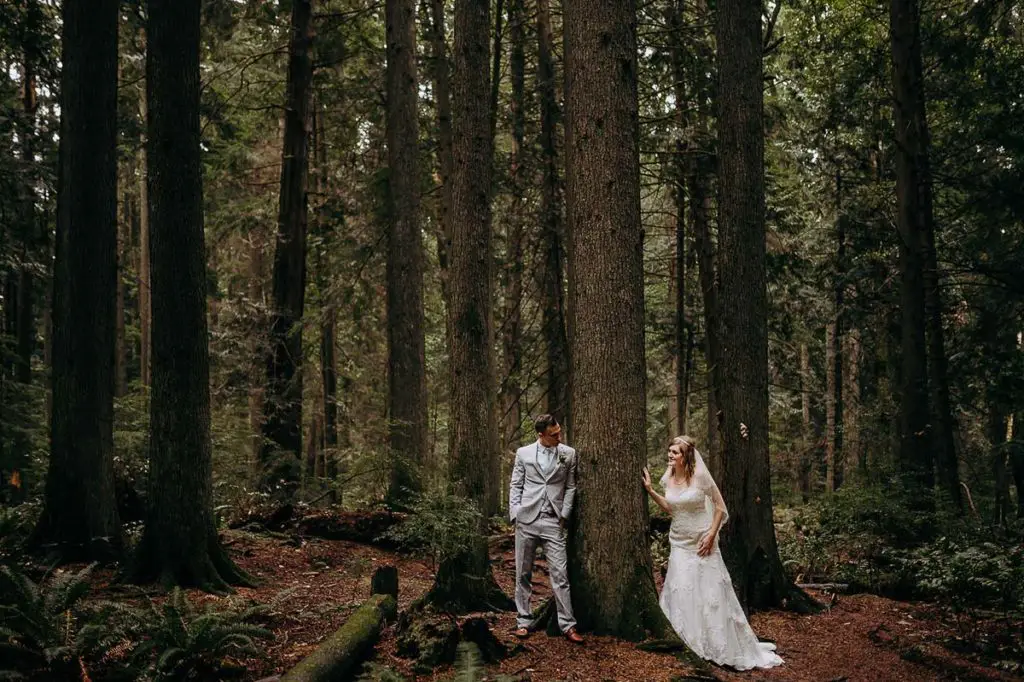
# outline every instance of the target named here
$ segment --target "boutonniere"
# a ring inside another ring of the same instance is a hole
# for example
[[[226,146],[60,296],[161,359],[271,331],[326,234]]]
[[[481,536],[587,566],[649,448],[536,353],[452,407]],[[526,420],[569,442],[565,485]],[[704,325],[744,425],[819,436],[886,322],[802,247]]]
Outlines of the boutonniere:
[[[557,458],[559,465],[564,465],[566,460],[566,455],[561,449],[556,446],[556,450]]]

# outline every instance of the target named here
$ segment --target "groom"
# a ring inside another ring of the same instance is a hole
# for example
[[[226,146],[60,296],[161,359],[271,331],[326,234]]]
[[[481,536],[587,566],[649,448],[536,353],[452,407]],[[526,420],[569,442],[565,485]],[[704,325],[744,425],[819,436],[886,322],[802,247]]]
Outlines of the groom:
[[[532,592],[532,574],[535,551],[538,544],[543,544],[556,605],[559,628],[572,643],[582,644],[584,640],[577,632],[572,610],[568,578],[566,545],[568,521],[575,496],[577,459],[575,450],[560,443],[561,428],[555,416],[546,413],[535,420],[538,441],[518,449],[512,474],[509,496],[510,518],[515,524],[516,587],[515,598],[518,614],[516,636],[522,638],[529,636],[532,623],[530,604]]]

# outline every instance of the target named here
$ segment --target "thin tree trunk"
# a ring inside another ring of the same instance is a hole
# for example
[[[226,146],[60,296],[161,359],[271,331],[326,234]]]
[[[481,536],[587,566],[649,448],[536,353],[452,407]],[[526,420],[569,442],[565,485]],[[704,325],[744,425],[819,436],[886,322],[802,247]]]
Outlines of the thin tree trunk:
[[[570,399],[570,357],[566,332],[566,310],[563,280],[563,232],[561,224],[561,196],[559,183],[556,132],[558,109],[556,98],[553,44],[549,0],[538,0],[537,17],[538,47],[538,84],[541,112],[540,142],[542,157],[542,179],[540,215],[542,252],[544,260],[540,269],[541,281],[540,287],[543,331],[547,355],[546,394],[547,412],[557,415],[568,433],[572,434],[573,424]]]
[[[767,285],[764,176],[763,80],[761,3],[753,0],[721,0],[717,11],[719,196],[717,323],[712,329],[722,361],[715,364],[713,375],[718,406],[720,487],[731,514],[721,536],[722,549],[738,598],[749,609],[786,605],[791,608],[811,608],[814,603],[788,581],[782,567],[774,531],[768,436],[768,382]]]
[[[801,450],[798,462],[798,489],[805,503],[809,500],[812,487],[812,460],[813,438],[810,409],[811,401],[811,376],[809,348],[807,343],[803,341],[800,345],[801,406],[802,426]]]
[[[392,461],[388,499],[393,504],[403,506],[421,487],[419,472],[426,458],[427,436],[427,406],[423,295],[423,260],[420,219],[415,20],[415,0],[387,0],[387,103],[386,120],[389,175],[387,225],[387,273],[389,450]]]
[[[261,457],[263,487],[272,489],[279,485],[282,494],[287,497],[299,481],[302,444],[302,321],[305,297],[308,153],[308,132],[312,74],[311,48],[313,33],[311,0],[293,0],[291,13],[287,88],[277,231],[273,273],[271,341],[268,357],[264,423],[263,428],[264,441]]]
[[[1017,519],[1024,519],[1024,412],[1018,412],[1013,415],[1013,435],[1009,455],[1011,471],[1017,498]]]
[[[837,367],[841,367],[841,354],[837,353],[838,343],[836,339],[837,333],[834,319],[826,327],[825,351],[826,375],[825,407],[826,411],[825,457],[826,473],[826,491],[831,492],[835,490],[835,467],[837,459],[837,445],[842,445],[837,440],[837,404],[841,398],[841,389],[837,388],[839,378],[837,374]]]
[[[439,176],[441,181],[439,211],[439,228],[436,237],[442,295],[446,307],[450,307],[449,278],[449,254],[451,246],[452,224],[452,205],[453,145],[450,77],[450,65],[445,35],[445,0],[431,0],[431,64],[437,128],[437,159]],[[450,323],[451,316],[446,314],[446,339],[450,354],[452,331]]]
[[[255,228],[248,233],[249,260],[248,269],[248,293],[252,306],[258,311],[256,331],[250,335],[251,363],[249,367],[250,382],[248,400],[250,437],[251,463],[255,466],[259,462],[263,444],[262,428],[264,409],[264,384],[266,380],[266,366],[263,360],[266,356],[266,340],[261,323],[265,321],[263,313],[265,309],[265,294],[264,255],[265,245],[262,232]]]
[[[126,189],[127,182],[119,183],[119,212],[116,254],[117,260],[115,316],[115,352],[114,363],[115,385],[115,397],[121,397],[127,394],[127,371],[126,322],[125,315],[126,300],[125,277],[129,255],[129,244],[131,224],[130,205]],[[130,177],[131,164],[125,174],[125,180]]]
[[[861,354],[860,333],[858,329],[849,328],[844,337],[844,355],[845,365],[843,375],[843,481],[852,467],[856,466],[861,473],[866,473],[866,462],[861,444],[859,423],[861,386],[860,381],[860,358]]]
[[[835,180],[836,202],[836,234],[837,238],[836,267],[834,286],[834,302],[835,308],[831,339],[832,383],[830,388],[832,392],[833,420],[828,436],[832,443],[829,464],[828,489],[835,492],[843,483],[846,458],[844,428],[845,424],[844,411],[845,407],[844,392],[844,352],[846,332],[845,327],[844,295],[846,284],[846,244],[842,175],[837,169]]]
[[[673,37],[671,56],[675,103],[675,115],[680,137],[675,141],[672,168],[675,211],[675,248],[673,273],[675,309],[673,360],[675,380],[675,395],[673,420],[675,424],[674,435],[686,433],[687,429],[693,334],[692,326],[688,318],[687,304],[690,297],[687,284],[688,265],[691,260],[688,245],[687,196],[688,157],[691,152],[684,138],[690,130],[690,123],[687,119],[687,110],[691,102],[687,95],[683,25],[685,6],[682,0],[677,0],[674,4],[668,18]]]
[[[896,139],[896,171],[897,223],[900,239],[902,341],[901,430],[900,467],[907,480],[922,492],[930,491],[934,485],[932,435],[930,416],[927,365],[925,280],[927,232],[930,228],[930,189],[927,171],[927,130],[924,119],[919,14],[917,0],[890,0],[890,31],[893,65],[894,112]],[[917,504],[927,505],[922,498]]]
[[[527,157],[525,146],[526,107],[525,82],[525,16],[523,0],[511,0],[509,7],[510,45],[512,150],[511,155],[511,205],[507,225],[508,229],[502,337],[504,368],[504,379],[502,383],[502,450],[506,451],[517,442],[522,419],[521,394],[522,338],[521,325],[523,290],[524,225],[526,218],[527,206],[524,197],[526,178],[524,165]]]
[[[147,85],[143,81],[139,107],[144,130],[138,156],[139,172],[139,248],[140,260],[138,286],[140,337],[140,372],[142,385],[147,387],[151,386],[151,351],[152,347],[151,316],[152,305],[151,286],[150,243],[148,185],[148,170],[147,149],[149,145],[147,100],[146,93]]]
[[[212,461],[207,312],[207,268],[202,209],[202,169],[200,153],[200,26],[201,0],[150,0],[148,7],[147,97],[150,140],[148,163],[153,308],[152,389],[150,405],[150,462],[146,521],[132,573],[136,581],[194,586],[213,591],[224,591],[229,584],[249,584],[249,580],[228,557],[220,543],[213,514]]]
[[[577,505],[570,569],[575,614],[583,628],[632,640],[676,637],[658,606],[647,536],[647,503],[641,486],[633,484],[646,461],[646,377],[644,351],[643,230],[641,225],[637,75],[636,5],[612,0],[570,0],[565,4],[566,188],[573,319],[571,352],[573,417],[578,454]],[[615,509],[615,523],[608,523],[608,509]]]
[[[57,236],[55,260],[54,331],[52,390],[51,451],[42,513],[32,538],[35,545],[58,545],[65,560],[111,557],[120,552],[122,536],[114,495],[113,452],[113,419],[117,214],[117,172],[116,139],[118,1],[98,0],[92,3],[64,3],[62,10],[62,39],[61,129],[59,157]]]
[[[26,43],[24,47],[22,97],[24,124],[20,132],[22,157],[26,170],[22,247],[22,261],[18,271],[16,329],[16,346],[18,362],[15,379],[23,385],[31,384],[32,368],[32,357],[36,344],[36,330],[34,308],[34,287],[31,261],[34,260],[40,232],[36,217],[36,184],[34,143],[36,138],[36,118],[38,106],[36,69],[41,57],[39,44],[42,18],[39,0],[30,0],[26,5],[24,33]]]

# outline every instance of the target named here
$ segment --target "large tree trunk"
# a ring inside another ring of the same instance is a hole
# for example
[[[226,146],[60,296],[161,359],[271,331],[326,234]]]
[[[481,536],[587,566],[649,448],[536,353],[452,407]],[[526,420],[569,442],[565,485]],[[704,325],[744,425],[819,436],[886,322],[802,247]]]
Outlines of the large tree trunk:
[[[264,440],[261,456],[263,486],[270,489],[278,488],[286,497],[293,492],[300,478],[302,443],[302,321],[305,297],[308,153],[308,134],[312,73],[311,47],[313,36],[311,0],[294,0],[292,6],[278,219],[274,262],[271,337],[268,359],[263,430]]]
[[[496,437],[496,392],[494,382],[491,279],[492,243],[490,197],[493,148],[489,125],[488,99],[479,95],[489,92],[489,0],[456,0],[453,96],[453,173],[451,177],[452,223],[449,283],[451,415],[449,450],[449,477],[455,491],[474,501],[483,514],[476,541],[461,554],[441,563],[434,586],[425,599],[447,610],[460,612],[506,606],[510,603],[497,586],[490,569],[483,520],[498,511],[497,477],[499,449]]]
[[[859,329],[849,327],[844,336],[843,405],[842,415],[843,423],[843,479],[856,466],[861,473],[866,473],[866,463],[860,437],[859,423],[861,387],[860,378],[860,359],[861,349]]]
[[[206,258],[203,223],[199,101],[200,85],[200,0],[150,0],[148,7],[147,93],[149,142],[148,164],[153,308],[152,389],[150,407],[150,461],[146,523],[133,568],[133,578],[140,582],[154,581],[221,591],[229,584],[247,584],[246,576],[234,566],[219,542],[213,511]]]
[[[557,415],[570,436],[573,432],[570,391],[569,350],[566,329],[566,311],[563,281],[563,232],[561,224],[561,198],[559,185],[556,134],[558,114],[553,53],[553,42],[549,0],[538,0],[537,11],[538,55],[538,85],[541,113],[540,143],[542,156],[542,175],[540,221],[541,250],[543,262],[540,268],[540,302],[547,360],[546,384],[547,412]]]
[[[646,460],[646,378],[644,349],[643,234],[640,211],[637,76],[636,4],[614,0],[571,0],[565,4],[565,51],[567,216],[572,264],[571,307],[574,315],[571,333],[572,397],[577,448],[579,453],[577,509],[570,564],[575,613],[582,628],[630,639],[674,637],[670,626],[658,606],[647,538],[647,503],[638,479]],[[615,509],[615,523],[608,523],[608,510]]]
[[[125,279],[130,250],[131,218],[131,208],[126,189],[127,179],[131,174],[131,164],[129,163],[125,175],[124,182],[119,183],[119,211],[116,253],[117,257],[115,320],[115,397],[121,397],[127,394],[127,366],[128,358],[126,340],[126,305],[127,301]]]
[[[507,222],[507,250],[506,254],[502,343],[504,366],[504,376],[501,389],[501,444],[503,453],[513,448],[519,438],[522,419],[521,393],[522,347],[522,322],[524,235],[527,207],[525,198],[526,176],[524,165],[528,156],[525,146],[526,108],[525,79],[525,25],[526,19],[523,0],[511,0],[509,7],[511,84],[512,88],[511,111],[512,146],[511,155],[511,205]]]
[[[908,483],[922,491],[930,491],[934,483],[932,437],[928,391],[925,302],[926,233],[930,222],[930,188],[927,173],[927,131],[924,118],[918,0],[890,0],[890,31],[893,66],[894,114],[896,137],[896,171],[897,223],[900,239],[902,342],[902,375],[900,403],[901,424],[900,467]]]
[[[960,486],[956,448],[956,426],[952,412],[942,318],[942,304],[937,261],[930,161],[930,140],[926,112],[920,36],[920,8],[918,0],[891,0],[891,32],[893,52],[897,134],[897,188],[900,224],[913,220],[915,241],[910,241],[910,233],[904,234],[904,240],[919,252],[925,312],[924,326],[927,340],[927,380],[931,401],[932,427],[928,434],[938,477],[939,487],[957,510],[963,506]]]
[[[391,504],[404,505],[421,487],[418,473],[425,461],[427,442],[427,405],[423,297],[423,250],[421,242],[418,145],[415,19],[415,0],[386,0],[387,31],[387,105],[386,120],[389,174],[387,224],[387,276],[389,449],[391,458],[391,476],[388,497]]]
[[[719,126],[719,212],[717,325],[712,329],[720,354],[712,372],[719,412],[719,485],[730,511],[730,519],[722,531],[722,550],[739,599],[747,608],[758,609],[786,604],[795,608],[813,603],[787,581],[778,552],[773,523],[768,436],[768,374],[767,293],[764,170],[763,83],[761,3],[754,0],[723,0],[718,7],[717,33]]]
[[[57,544],[64,559],[107,558],[120,551],[122,534],[114,498],[113,451],[113,420],[117,215],[116,103],[117,87],[118,1],[98,0],[92,3],[65,2],[62,11],[63,38],[57,232],[55,276],[52,388],[51,450],[43,510],[32,540],[37,544]]]

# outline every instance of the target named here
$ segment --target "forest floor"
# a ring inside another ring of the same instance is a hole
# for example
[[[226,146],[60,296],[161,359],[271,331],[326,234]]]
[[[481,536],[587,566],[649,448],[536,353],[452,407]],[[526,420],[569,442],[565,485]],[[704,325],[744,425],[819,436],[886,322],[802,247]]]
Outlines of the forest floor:
[[[1001,680],[1022,679],[991,666],[999,662],[985,656],[986,647],[1013,632],[1021,632],[1024,622],[953,614],[934,605],[900,602],[865,594],[837,596],[830,607],[819,615],[804,616],[778,611],[754,614],[750,622],[761,639],[774,641],[786,664],[773,670],[741,673],[714,667],[714,676],[721,680],[853,681],[858,680]],[[429,560],[354,542],[227,531],[223,537],[237,563],[261,582],[257,588],[240,588],[235,597],[266,603],[277,601],[271,623],[276,638],[267,644],[264,658],[240,661],[246,668],[245,680],[251,681],[283,673],[316,648],[369,595],[371,574],[378,566],[395,565],[399,573],[399,608],[403,610],[430,587],[434,578]],[[667,682],[684,678],[695,671],[671,654],[644,652],[629,643],[609,637],[587,636],[585,646],[573,645],[564,639],[536,633],[522,644],[511,635],[515,619],[512,613],[488,614],[495,635],[512,649],[512,656],[498,665],[488,666],[488,680],[500,674],[524,681],[650,680]],[[387,627],[375,653],[374,662],[390,667],[413,681],[452,679],[452,669],[439,669],[429,676],[413,676],[413,662],[396,656],[394,625]],[[492,543],[495,577],[508,594],[513,593],[514,569],[510,536]],[[543,560],[534,572],[536,605],[550,594]],[[126,597],[122,587],[98,585],[101,597]],[[194,592],[189,596],[202,603],[224,598]],[[815,597],[828,602],[832,596],[815,593]]]

